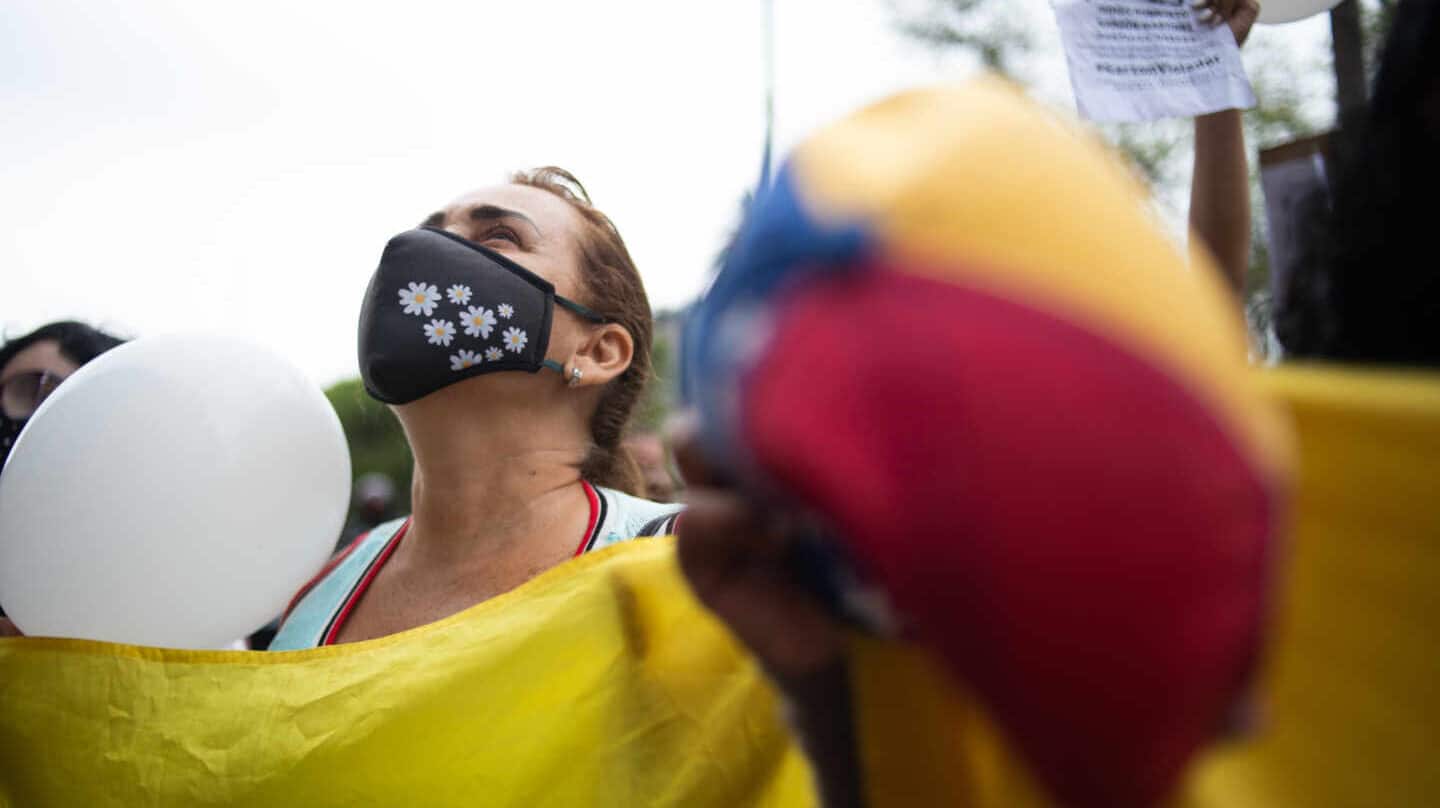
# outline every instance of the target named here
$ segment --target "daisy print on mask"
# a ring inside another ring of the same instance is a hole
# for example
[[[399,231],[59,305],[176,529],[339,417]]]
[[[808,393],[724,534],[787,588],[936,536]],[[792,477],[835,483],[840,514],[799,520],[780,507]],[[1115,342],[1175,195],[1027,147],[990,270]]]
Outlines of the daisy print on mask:
[[[503,354],[500,348],[495,347],[491,347],[485,350],[484,358],[488,361],[493,362],[502,360]]]
[[[465,333],[470,336],[485,339],[489,337],[497,321],[493,312],[481,306],[472,306],[463,313],[461,320]]]
[[[399,289],[399,297],[405,314],[431,316],[441,300],[436,286],[423,283],[410,282],[407,289]]]
[[[497,306],[497,311],[500,317],[506,319],[510,319],[514,313],[514,307],[507,303],[502,303]]]
[[[518,328],[512,327],[505,330],[502,336],[502,341],[506,349],[518,354],[523,350],[527,342],[527,337],[526,333]]]
[[[459,284],[451,285],[447,290],[447,296],[450,301],[457,305],[465,305],[469,303],[472,294],[471,289],[467,286]]]
[[[435,345],[448,346],[454,338],[456,331],[454,324],[448,321],[436,319],[427,324],[423,328],[430,344]]]
[[[450,357],[452,371],[459,371],[479,364],[481,360],[478,354],[472,351],[461,349],[458,353]]]

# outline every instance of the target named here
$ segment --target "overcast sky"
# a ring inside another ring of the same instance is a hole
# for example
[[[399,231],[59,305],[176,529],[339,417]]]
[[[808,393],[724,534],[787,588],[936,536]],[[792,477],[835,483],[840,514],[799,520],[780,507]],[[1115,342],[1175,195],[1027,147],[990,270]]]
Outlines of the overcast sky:
[[[247,334],[284,350],[320,384],[355,374],[355,322],[361,296],[385,240],[467,189],[496,182],[516,168],[555,163],[575,172],[624,233],[656,307],[682,306],[696,294],[758,171],[762,134],[761,2],[541,2],[394,3],[5,0],[0,11],[0,212],[8,232],[0,242],[0,322],[9,336],[56,318],[79,317],[132,336],[191,329]],[[777,145],[783,150],[826,121],[900,88],[970,75],[967,60],[939,57],[896,34],[892,10],[883,0],[776,0]],[[1035,21],[1037,95],[1058,106],[1067,105],[1068,81],[1046,0],[1015,0],[1016,10]],[[1323,18],[1260,34],[1261,47],[1308,47],[1324,38]]]

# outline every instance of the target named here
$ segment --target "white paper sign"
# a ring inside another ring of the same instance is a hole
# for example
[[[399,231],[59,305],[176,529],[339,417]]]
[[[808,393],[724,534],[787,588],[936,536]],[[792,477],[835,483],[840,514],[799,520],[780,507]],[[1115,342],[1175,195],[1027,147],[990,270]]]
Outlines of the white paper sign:
[[[1187,0],[1053,0],[1080,115],[1100,122],[1132,122],[1174,117],[1191,117],[1225,109],[1254,107],[1255,98],[1239,57],[1239,51],[1229,26],[1201,22]]]

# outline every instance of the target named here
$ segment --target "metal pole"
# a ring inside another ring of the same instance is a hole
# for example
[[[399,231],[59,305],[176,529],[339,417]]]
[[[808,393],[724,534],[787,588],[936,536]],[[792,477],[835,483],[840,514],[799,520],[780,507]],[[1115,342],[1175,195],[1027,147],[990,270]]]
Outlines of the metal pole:
[[[763,191],[768,185],[770,180],[773,140],[774,114],[774,89],[775,85],[773,0],[762,0],[762,34],[764,97],[764,123],[765,127],[761,177],[758,190]]]

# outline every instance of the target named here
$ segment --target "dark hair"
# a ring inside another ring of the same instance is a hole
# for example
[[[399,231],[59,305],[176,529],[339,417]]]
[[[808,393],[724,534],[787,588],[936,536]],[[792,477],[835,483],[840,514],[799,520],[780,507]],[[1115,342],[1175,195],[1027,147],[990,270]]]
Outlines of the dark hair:
[[[48,340],[57,342],[62,355],[78,365],[84,365],[102,353],[122,344],[124,340],[77,321],[59,321],[44,325],[27,334],[6,341],[0,348],[0,371],[4,370],[14,356],[31,345]]]
[[[1277,336],[1290,356],[1381,363],[1440,365],[1440,272],[1435,271],[1434,221],[1435,195],[1440,192],[1440,4],[1430,0],[1403,0],[1397,7],[1368,108],[1345,126],[1332,150],[1333,203],[1311,199],[1308,254],[1298,266],[1282,294],[1276,320]]]
[[[638,495],[644,492],[644,482],[638,466],[621,443],[634,408],[642,396],[652,373],[652,313],[641,278],[622,238],[612,221],[594,206],[580,181],[563,168],[547,166],[513,174],[510,182],[549,191],[575,207],[586,225],[578,238],[581,254],[581,275],[584,285],[581,302],[627,330],[635,343],[631,363],[621,375],[609,383],[600,400],[590,424],[592,447],[581,467],[581,476],[592,483]]]

